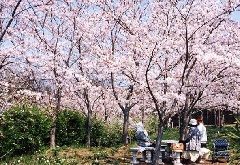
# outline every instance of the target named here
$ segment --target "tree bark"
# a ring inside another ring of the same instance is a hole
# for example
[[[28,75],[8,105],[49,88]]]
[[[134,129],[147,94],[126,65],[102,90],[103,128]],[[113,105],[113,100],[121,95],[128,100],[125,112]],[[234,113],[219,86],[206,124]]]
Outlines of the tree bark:
[[[89,149],[91,146],[91,136],[92,120],[92,110],[90,105],[89,94],[88,96],[88,91],[85,87],[83,95],[85,100],[85,102],[87,109],[88,113],[87,118],[87,138],[86,145]]]
[[[161,121],[158,125],[158,132],[156,144],[156,153],[153,159],[153,165],[158,165],[159,155],[160,157],[161,152],[160,148],[161,150],[161,144],[163,132],[163,127],[164,125]]]
[[[59,87],[57,90],[56,97],[57,103],[53,116],[53,125],[50,132],[50,149],[55,149],[56,145],[56,120],[60,111],[61,99],[61,90]]]
[[[128,133],[129,119],[129,110],[131,109],[128,108],[126,108],[122,111],[124,111],[124,119],[123,128],[122,139],[122,143],[125,145],[129,144],[128,143]]]
[[[188,124],[190,117],[190,113],[191,111],[189,107],[190,105],[190,94],[188,94],[190,93],[186,94],[186,98],[185,103],[183,110],[180,114],[180,128],[179,130],[180,140],[185,140],[185,136],[187,132],[188,128]]]
[[[87,123],[87,140],[86,145],[89,149],[91,146],[91,135],[92,121],[91,119],[92,115],[92,111],[90,110],[88,110]]]
[[[50,131],[50,149],[55,149],[56,145],[56,123],[54,120],[53,124],[54,122],[53,126]]]

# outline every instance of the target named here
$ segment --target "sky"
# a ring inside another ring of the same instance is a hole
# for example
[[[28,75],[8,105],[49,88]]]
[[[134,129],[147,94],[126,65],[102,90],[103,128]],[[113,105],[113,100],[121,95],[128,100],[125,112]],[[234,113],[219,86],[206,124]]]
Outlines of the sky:
[[[232,19],[237,21],[240,22],[240,11],[235,11],[232,15]]]

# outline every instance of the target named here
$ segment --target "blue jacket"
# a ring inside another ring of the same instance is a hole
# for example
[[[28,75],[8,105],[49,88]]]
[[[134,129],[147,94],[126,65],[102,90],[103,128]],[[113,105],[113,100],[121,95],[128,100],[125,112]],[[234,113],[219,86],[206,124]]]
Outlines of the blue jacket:
[[[137,142],[138,146],[145,147],[150,146],[151,145],[150,138],[149,137],[145,135],[143,131],[137,131],[135,134],[135,135]]]

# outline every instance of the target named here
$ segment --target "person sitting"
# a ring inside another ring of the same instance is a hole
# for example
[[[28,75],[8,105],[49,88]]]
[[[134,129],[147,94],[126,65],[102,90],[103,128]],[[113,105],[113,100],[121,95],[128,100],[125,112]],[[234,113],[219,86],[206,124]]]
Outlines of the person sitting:
[[[190,128],[188,133],[186,137],[186,140],[181,140],[178,142],[186,144],[185,145],[185,150],[183,154],[185,159],[188,160],[190,160],[192,162],[196,162],[198,160],[199,156],[199,151],[201,147],[201,143],[200,138],[201,140],[201,135],[199,129],[197,127],[197,120],[195,119],[191,119],[189,123]]]
[[[204,163],[203,159],[207,159],[205,160],[209,159],[210,154],[210,150],[208,149],[207,148],[207,133],[206,128],[203,123],[202,117],[198,117],[197,119],[198,125],[199,126],[197,126],[199,130],[201,135],[201,140],[200,138],[201,144],[201,148],[199,152],[200,156],[199,161],[200,163]]]
[[[155,147],[155,145],[154,141],[150,139],[146,130],[144,127],[142,122],[140,122],[136,124],[137,129],[135,135],[137,141],[137,145],[143,147]]]
[[[140,122],[136,124],[136,130],[135,137],[137,141],[137,145],[141,147],[154,147],[155,149],[156,145],[153,140],[151,140],[145,128],[144,127],[142,122]],[[142,153],[143,157],[143,161],[146,157],[146,151],[144,151]],[[153,157],[153,153],[152,151],[152,155]]]

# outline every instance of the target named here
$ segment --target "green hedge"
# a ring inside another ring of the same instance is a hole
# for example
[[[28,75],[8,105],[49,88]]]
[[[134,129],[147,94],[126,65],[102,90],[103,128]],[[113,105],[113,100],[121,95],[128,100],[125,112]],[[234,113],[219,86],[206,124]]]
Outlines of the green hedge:
[[[38,149],[43,146],[49,145],[49,133],[51,125],[51,120],[38,108],[34,106],[32,107],[28,105],[23,105],[19,106],[16,106],[6,111],[1,115],[0,120],[0,133],[1,131],[0,144],[1,147],[0,152],[1,156],[5,155],[8,156],[13,154],[16,155],[20,155],[24,153],[32,153]]]
[[[98,146],[105,147],[111,147],[120,145],[122,142],[122,125],[121,125],[117,123],[106,123],[100,120],[94,119],[93,119],[92,123],[91,142],[91,146],[100,147]]]
[[[75,145],[84,144],[86,141],[86,127],[87,129],[86,122],[86,117],[77,111],[68,110],[64,110],[59,113],[56,123],[57,124],[56,135],[56,143],[58,146],[69,145]]]
[[[52,120],[42,110],[35,106],[25,105],[19,105],[5,111],[0,117],[0,158],[8,157],[14,155],[21,155],[27,153],[33,153],[38,150],[42,147],[46,147],[50,146],[50,132],[52,124]],[[69,146],[76,145],[80,146],[85,145],[86,141],[87,126],[86,121],[86,117],[78,111],[64,110],[60,112],[58,117],[56,121],[57,126],[56,133],[56,145],[61,146]],[[122,125],[118,123],[106,123],[103,121],[96,119],[92,119],[91,146],[96,147],[114,147],[118,146],[122,144]],[[133,131],[129,131],[130,136],[134,136],[135,130]]]

